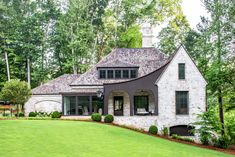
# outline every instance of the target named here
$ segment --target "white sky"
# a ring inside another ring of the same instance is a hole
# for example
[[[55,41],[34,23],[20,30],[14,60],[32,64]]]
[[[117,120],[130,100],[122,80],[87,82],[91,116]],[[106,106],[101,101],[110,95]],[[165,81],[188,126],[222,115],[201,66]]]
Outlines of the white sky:
[[[209,15],[204,7],[202,2],[200,1],[202,0],[182,0],[182,8],[183,12],[187,19],[191,27],[192,28],[196,30],[196,27],[199,22],[200,24],[201,19],[199,18],[202,16],[209,17]],[[159,26],[156,26],[153,30],[154,37],[153,42],[156,44],[158,41],[157,36],[159,32],[160,32],[162,28],[166,26],[167,25],[166,23]]]

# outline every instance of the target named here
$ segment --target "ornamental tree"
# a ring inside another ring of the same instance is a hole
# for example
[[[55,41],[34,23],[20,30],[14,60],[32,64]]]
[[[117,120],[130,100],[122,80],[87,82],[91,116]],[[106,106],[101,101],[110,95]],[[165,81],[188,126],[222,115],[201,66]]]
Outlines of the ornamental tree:
[[[31,94],[31,90],[28,85],[25,81],[21,81],[17,79],[13,79],[5,83],[0,94],[0,99],[6,101],[8,101],[13,104],[19,106],[17,105],[22,105],[22,110],[24,107],[25,102],[29,99],[29,98]]]

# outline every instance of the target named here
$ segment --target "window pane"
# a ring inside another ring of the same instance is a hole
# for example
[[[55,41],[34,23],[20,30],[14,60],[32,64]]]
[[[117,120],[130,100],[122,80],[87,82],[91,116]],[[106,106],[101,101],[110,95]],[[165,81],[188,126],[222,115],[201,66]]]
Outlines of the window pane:
[[[149,111],[148,96],[134,96],[134,108],[135,114],[139,111],[143,112],[147,112]]]
[[[108,78],[113,78],[113,70],[108,70]]]
[[[179,79],[185,79],[185,64],[184,63],[180,63],[179,65],[178,63],[178,75]]]
[[[75,115],[76,111],[75,113],[76,108],[75,110],[76,102],[76,97],[74,96],[65,96],[64,99],[64,115]]]
[[[177,91],[176,94],[176,114],[188,114],[188,91]]]
[[[131,72],[131,78],[136,78],[137,76],[137,70],[133,70],[129,71]]]
[[[81,115],[89,115],[89,111],[90,111],[89,105],[90,101],[89,100],[89,96],[79,96],[78,99],[78,114]]]
[[[92,113],[98,113],[103,114],[103,107],[104,105],[103,100],[102,100],[95,96],[92,96]]]
[[[102,78],[106,78],[106,70],[99,70],[99,77]]]
[[[121,78],[121,70],[115,70],[115,78]]]
[[[123,70],[123,78],[129,78],[129,70]]]

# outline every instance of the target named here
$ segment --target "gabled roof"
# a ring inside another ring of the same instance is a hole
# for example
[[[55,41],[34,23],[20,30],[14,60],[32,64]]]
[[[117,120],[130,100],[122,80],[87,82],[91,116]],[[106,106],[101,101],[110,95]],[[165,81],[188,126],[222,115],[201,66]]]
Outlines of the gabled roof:
[[[124,68],[122,67],[129,68],[138,68],[139,66],[129,63],[121,61],[118,59],[115,60],[107,63],[102,64],[97,66],[97,68]]]
[[[71,87],[69,86],[74,80],[79,78],[80,75],[70,74],[65,74],[52,80],[44,84],[33,89],[32,90],[32,94],[35,95],[46,95],[59,94],[61,92],[71,91]]]
[[[75,86],[94,85],[102,85],[105,83],[112,83],[125,81],[128,79],[98,79],[98,73],[97,68],[106,65],[108,66],[111,63],[119,62],[121,64],[127,64],[132,66],[134,65],[139,67],[138,73],[138,77],[141,77],[154,71],[164,65],[168,60],[168,56],[167,56],[159,51],[158,49],[154,48],[119,48],[115,49],[87,72],[83,74],[71,84],[71,86]]]

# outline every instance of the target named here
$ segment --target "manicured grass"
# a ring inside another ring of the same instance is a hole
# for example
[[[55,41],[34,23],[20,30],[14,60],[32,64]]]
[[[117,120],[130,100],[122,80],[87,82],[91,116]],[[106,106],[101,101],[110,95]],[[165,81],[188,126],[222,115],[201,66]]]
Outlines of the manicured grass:
[[[125,129],[112,126],[89,122],[45,120],[4,120],[0,122],[0,156],[3,157],[142,157],[191,157],[226,157],[231,156],[226,154],[214,151],[183,144],[173,142],[139,133]]]

